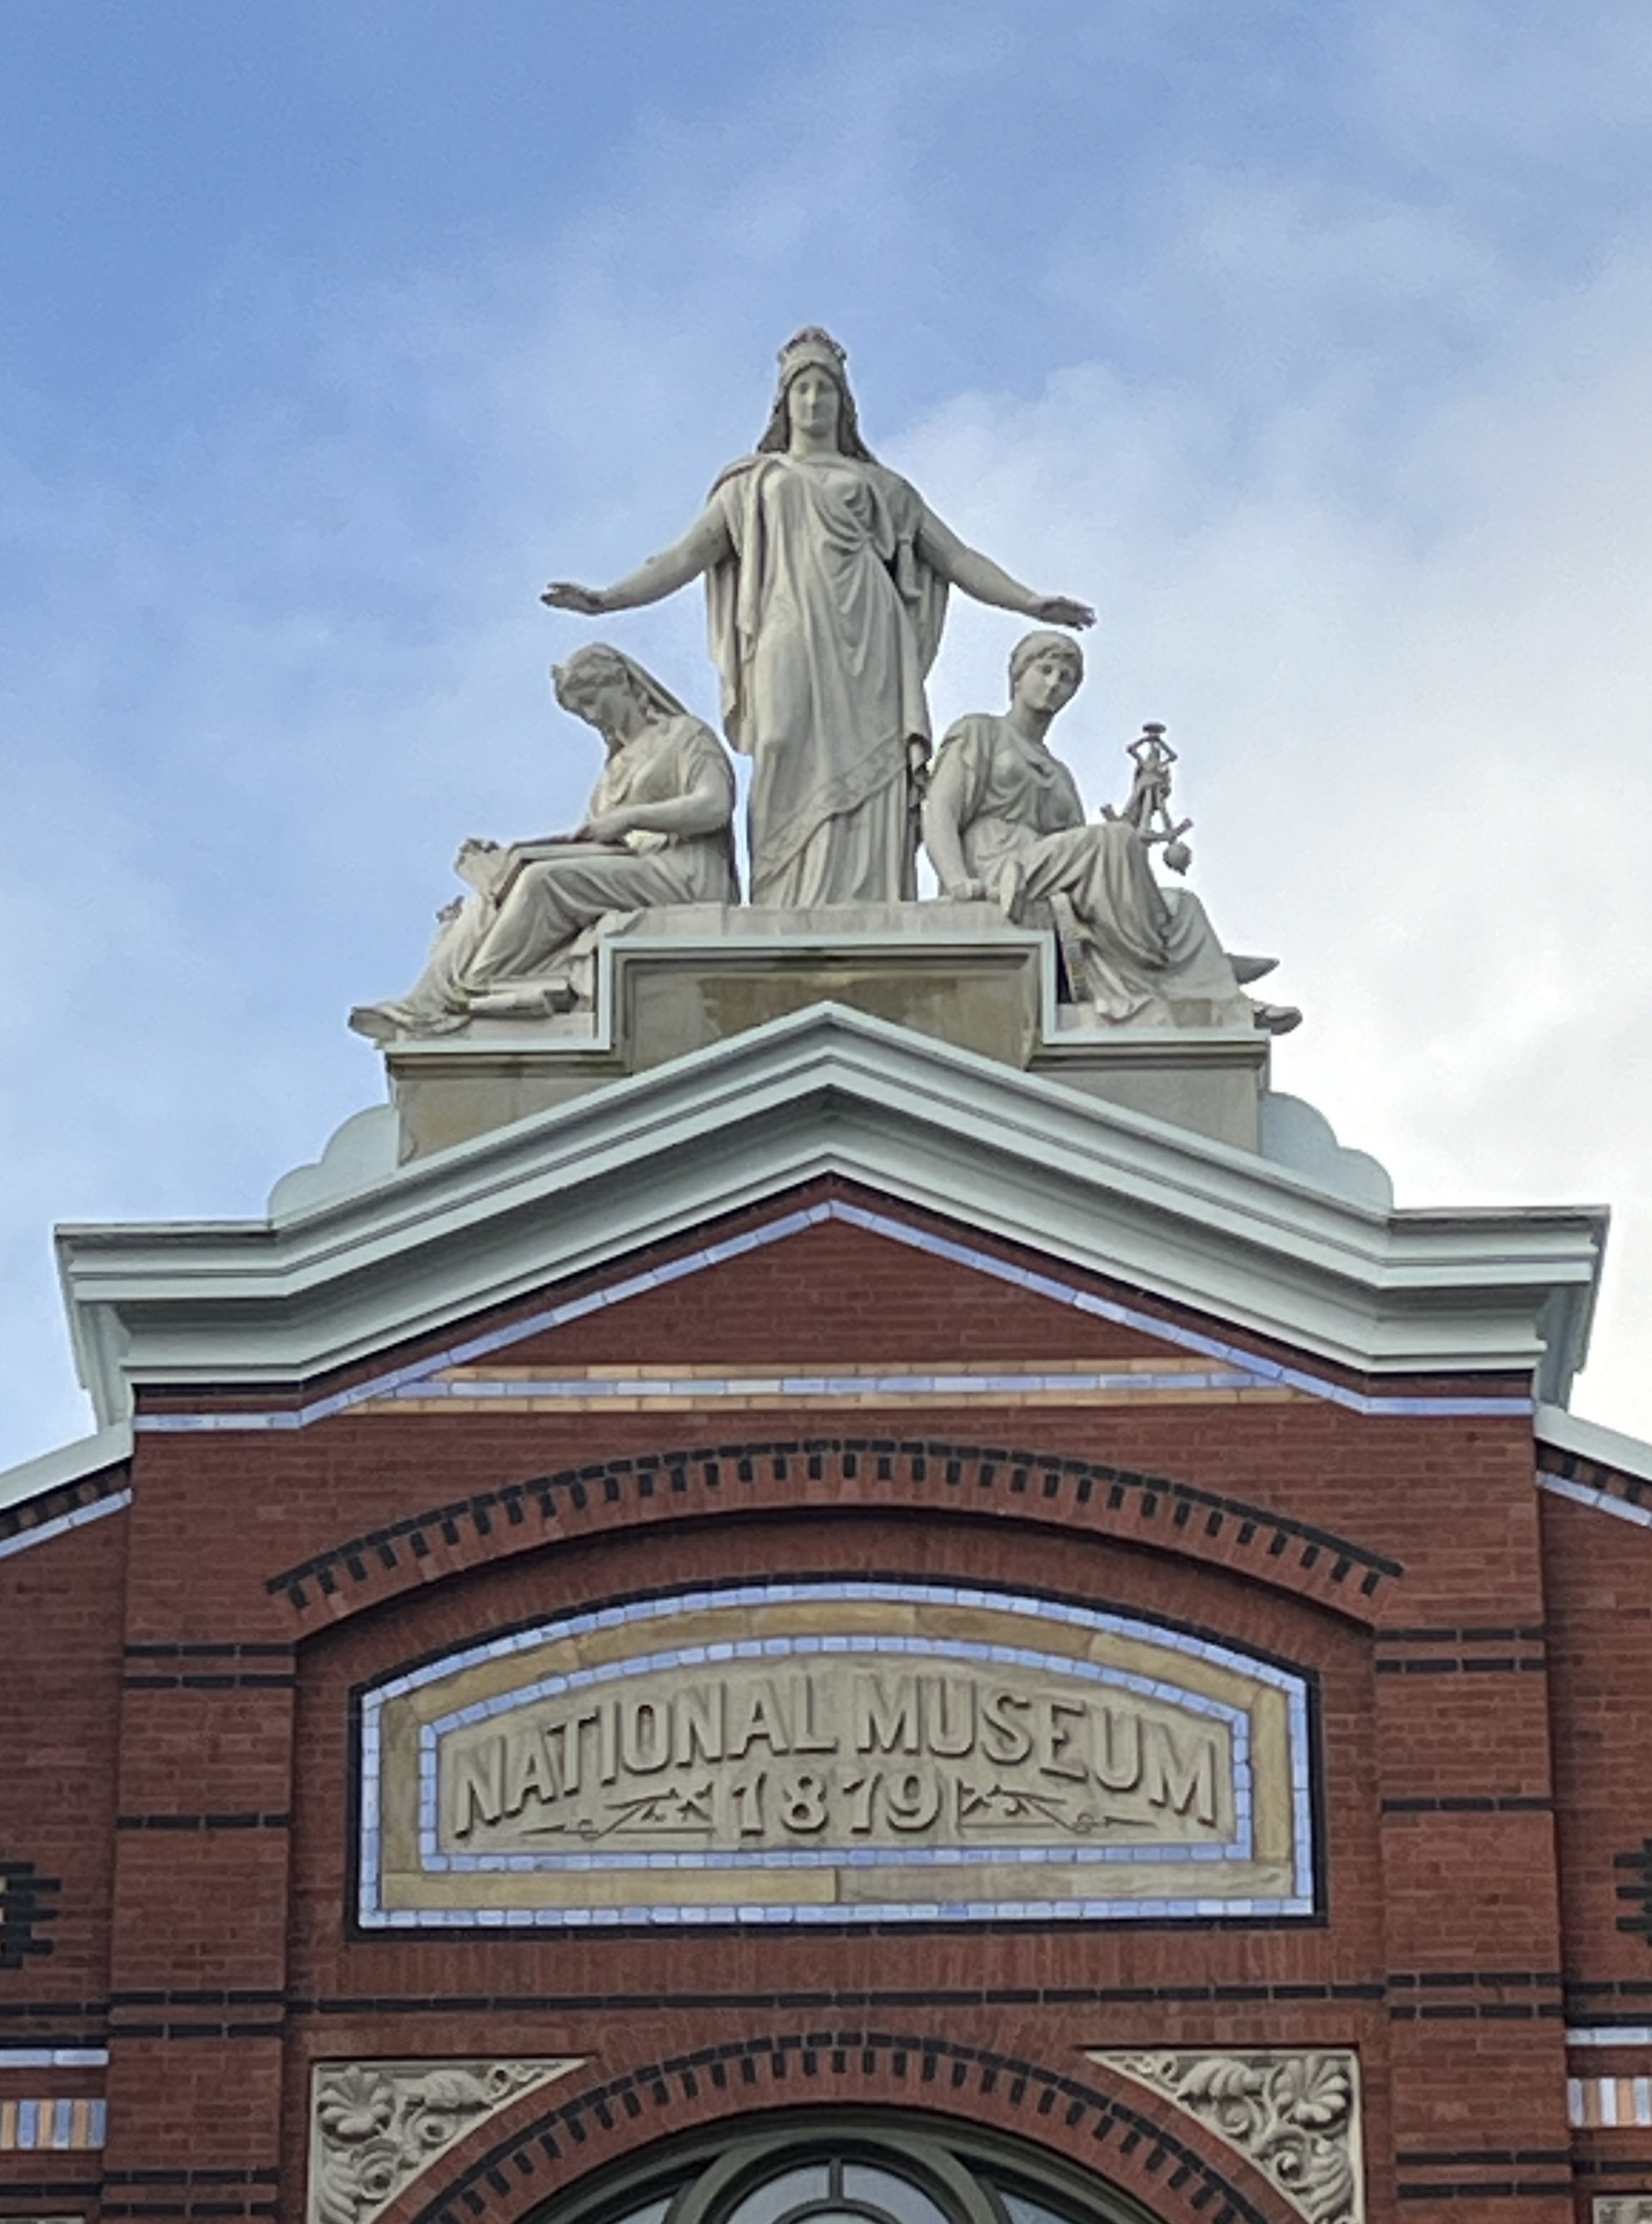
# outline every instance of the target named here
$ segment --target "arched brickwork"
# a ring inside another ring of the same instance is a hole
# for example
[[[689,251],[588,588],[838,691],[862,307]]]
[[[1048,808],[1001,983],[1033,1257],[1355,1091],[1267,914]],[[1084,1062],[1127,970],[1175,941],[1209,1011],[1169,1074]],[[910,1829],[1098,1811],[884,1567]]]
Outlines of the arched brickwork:
[[[1075,2075],[975,2045],[892,2031],[845,2030],[758,2035],[652,2063],[588,2083],[546,2105],[544,2094],[529,2096],[502,2134],[497,2120],[408,2189],[380,2224],[512,2224],[585,2176],[658,2140],[715,2123],[789,2107],[920,2110],[1014,2134],[1106,2178],[1169,2224],[1301,2224],[1301,2219],[1255,2171],[1186,2117],[1087,2061]]]
[[[676,1449],[596,1463],[488,1490],[344,1540],[267,1579],[267,1592],[287,1602],[301,1625],[315,1629],[429,1583],[434,1559],[443,1575],[457,1575],[555,1539],[747,1511],[911,1510],[1031,1522],[1172,1552],[1283,1589],[1368,1624],[1376,1621],[1381,1586],[1403,1577],[1401,1564],[1347,1538],[1189,1483],[1035,1450],[891,1439],[835,1437]]]

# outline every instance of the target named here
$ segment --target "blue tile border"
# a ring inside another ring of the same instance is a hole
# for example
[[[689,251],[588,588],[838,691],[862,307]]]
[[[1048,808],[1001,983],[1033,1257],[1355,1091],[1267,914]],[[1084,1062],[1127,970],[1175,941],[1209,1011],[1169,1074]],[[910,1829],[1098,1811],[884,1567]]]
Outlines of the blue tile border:
[[[1574,1502],[1637,1526],[1652,1527],[1652,1507],[1635,1504],[1624,1498],[1540,1469],[1535,1477],[1538,1490]]]
[[[0,1541],[0,1559],[9,1557],[51,1538],[66,1533],[106,1516],[125,1510],[131,1504],[132,1492],[129,1487],[64,1514],[19,1532]]]
[[[1530,1397],[1367,1396],[1306,1369],[1283,1364],[941,1235],[897,1218],[836,1198],[775,1217],[759,1227],[535,1313],[526,1319],[457,1343],[439,1353],[300,1406],[274,1410],[139,1415],[134,1430],[149,1433],[297,1430],[365,1404],[431,1393],[432,1378],[451,1368],[463,1367],[634,1297],[712,1268],[831,1221],[860,1229],[1214,1362],[1252,1387],[1290,1389],[1365,1416],[1453,1418],[1529,1418],[1536,1409]],[[857,1377],[854,1395],[866,1395],[867,1384]]]

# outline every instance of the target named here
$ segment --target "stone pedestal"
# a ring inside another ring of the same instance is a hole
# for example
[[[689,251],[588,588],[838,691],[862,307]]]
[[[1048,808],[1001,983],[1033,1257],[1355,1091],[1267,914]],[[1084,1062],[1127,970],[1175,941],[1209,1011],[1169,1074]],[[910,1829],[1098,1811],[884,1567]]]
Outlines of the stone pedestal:
[[[595,1011],[535,1020],[476,1020],[457,1035],[400,1039],[384,1052],[405,1159],[422,1157],[821,1002],[835,1002],[1246,1150],[1259,1148],[1259,1102],[1268,1080],[1269,1039],[1253,1029],[1201,1025],[1202,1011],[1182,1027],[1106,1026],[1056,1002],[1054,948],[1048,935],[1009,926],[985,906],[938,902],[784,913],[713,906],[655,911],[602,945]]]

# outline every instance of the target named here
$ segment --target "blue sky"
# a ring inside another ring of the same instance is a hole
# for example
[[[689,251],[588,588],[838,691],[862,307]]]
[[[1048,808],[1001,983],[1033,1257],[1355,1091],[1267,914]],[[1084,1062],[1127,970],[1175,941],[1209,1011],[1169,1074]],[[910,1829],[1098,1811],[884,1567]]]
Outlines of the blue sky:
[[[673,534],[765,418],[773,348],[800,321],[828,322],[848,346],[867,434],[954,524],[1034,584],[1098,603],[1091,680],[1060,730],[1095,803],[1120,787],[1119,750],[1145,716],[1170,719],[1197,826],[1195,884],[1233,943],[1276,949],[1308,1023],[1280,1050],[1276,1076],[1393,1167],[1404,1204],[1609,1200],[1617,1210],[1602,1317],[1579,1410],[1650,1434],[1652,895],[1645,867],[1651,799],[1652,20],[1643,7],[1428,2],[802,6],[514,3],[7,0],[0,26],[0,903],[1,1461],[28,1456],[85,1426],[52,1281],[52,1220],[244,1216],[381,1083],[344,1011],[411,978],[459,835],[531,831],[572,813],[594,774],[585,736],[552,712],[544,667],[586,634],[534,601],[546,576],[610,577]],[[931,690],[939,717],[995,702],[1015,620],[960,610]],[[605,628],[710,711],[700,609],[689,597]]]

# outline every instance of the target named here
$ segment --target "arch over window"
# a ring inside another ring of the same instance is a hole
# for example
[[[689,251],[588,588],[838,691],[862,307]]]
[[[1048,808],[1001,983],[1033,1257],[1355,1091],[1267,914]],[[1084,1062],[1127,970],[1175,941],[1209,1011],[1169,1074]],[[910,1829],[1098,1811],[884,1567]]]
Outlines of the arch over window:
[[[990,2132],[970,2131],[935,2117],[845,2109],[772,2116],[732,2137],[728,2130],[665,2143],[570,2190],[532,2214],[524,2224],[1156,2224],[1149,2211],[1118,2188],[1045,2151]]]

